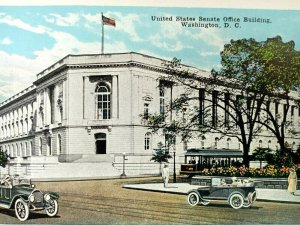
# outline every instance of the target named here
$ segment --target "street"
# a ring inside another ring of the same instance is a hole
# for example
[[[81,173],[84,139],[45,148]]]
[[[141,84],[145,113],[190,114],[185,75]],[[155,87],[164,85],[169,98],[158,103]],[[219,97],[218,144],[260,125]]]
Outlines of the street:
[[[60,193],[58,217],[50,218],[43,211],[31,213],[25,224],[131,224],[210,224],[214,223],[219,224],[266,224],[292,224],[299,223],[300,219],[300,204],[292,204],[268,202],[257,202],[250,208],[243,208],[239,210],[232,209],[226,201],[214,202],[205,207],[201,205],[194,207],[189,206],[186,202],[186,195],[180,195],[154,192],[131,190],[122,188],[122,184],[131,183],[139,183],[153,182],[154,178],[133,178],[129,179],[119,179],[86,181],[46,182],[35,182],[38,189],[56,191]],[[2,224],[21,223],[16,217],[13,210],[9,210],[0,208],[0,220]]]

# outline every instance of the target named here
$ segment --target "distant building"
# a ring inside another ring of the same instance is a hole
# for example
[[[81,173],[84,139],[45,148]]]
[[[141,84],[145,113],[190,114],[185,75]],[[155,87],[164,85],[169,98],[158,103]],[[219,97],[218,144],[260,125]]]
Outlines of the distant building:
[[[122,172],[123,154],[127,154],[126,169],[129,174],[152,174],[160,172],[157,164],[149,161],[153,152],[159,142],[165,142],[165,137],[161,135],[153,135],[147,128],[144,121],[151,112],[163,113],[165,105],[180,94],[180,87],[169,85],[161,85],[164,81],[159,79],[166,71],[162,64],[164,60],[146,55],[135,53],[126,53],[122,54],[86,55],[69,55],[38,74],[36,79],[31,86],[0,104],[0,146],[10,154],[10,165],[4,172],[23,174],[34,177],[49,176],[53,173],[64,173],[64,168],[68,168],[68,172],[72,174],[72,165],[79,165],[93,176],[98,174],[95,170],[101,170],[101,163],[115,173]],[[179,137],[176,143],[176,154],[179,162],[184,163],[184,152],[189,148],[209,148],[242,149],[237,141],[232,138],[221,138],[218,133],[205,134],[200,140],[194,140],[188,143],[181,143]],[[263,133],[260,137],[255,139],[253,146],[270,147],[276,150],[277,142],[272,135]],[[293,119],[298,130],[299,130],[300,109],[299,113],[294,112]],[[204,76],[209,76],[208,72],[190,67],[189,69],[195,71]],[[300,142],[299,136],[298,139],[287,139],[296,147]],[[99,176],[105,172],[99,171]]]

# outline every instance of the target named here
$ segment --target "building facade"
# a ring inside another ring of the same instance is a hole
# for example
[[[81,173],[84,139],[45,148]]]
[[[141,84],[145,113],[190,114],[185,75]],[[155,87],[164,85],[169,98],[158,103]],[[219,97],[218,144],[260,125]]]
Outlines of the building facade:
[[[163,65],[164,60],[137,53],[125,53],[121,54],[85,55],[69,55],[38,74],[36,79],[31,86],[0,104],[0,146],[10,154],[9,168],[5,168],[3,172],[23,174],[31,176],[40,176],[59,172],[54,169],[64,170],[64,166],[70,168],[81,163],[82,168],[93,169],[91,162],[95,162],[110,165],[111,171],[122,173],[123,160],[126,155],[126,171],[133,174],[154,174],[160,172],[157,163],[149,162],[154,150],[159,142],[165,143],[165,136],[158,134],[152,134],[146,125],[147,115],[155,113],[163,113],[166,105],[179,95],[182,87],[169,85],[161,85],[163,77],[166,71]],[[177,162],[183,162],[185,151],[189,148],[214,148],[242,149],[237,141],[229,138],[221,138],[218,133],[204,134],[201,139],[192,140],[188,143],[176,142],[176,152]],[[258,146],[276,148],[277,142],[271,134],[263,134],[254,141],[253,148]],[[298,130],[299,128],[300,109],[298,113],[294,112],[293,119]],[[300,143],[300,138],[291,137],[289,141],[297,147]],[[208,72],[189,67],[203,76],[209,76]]]

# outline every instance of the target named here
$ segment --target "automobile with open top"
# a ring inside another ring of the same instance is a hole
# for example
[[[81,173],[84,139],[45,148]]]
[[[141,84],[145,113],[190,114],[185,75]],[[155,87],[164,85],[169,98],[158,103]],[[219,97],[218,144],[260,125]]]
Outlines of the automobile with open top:
[[[0,207],[8,209],[14,209],[16,216],[20,221],[24,221],[28,219],[30,211],[45,210],[47,215],[51,217],[57,215],[58,211],[58,200],[59,196],[58,193],[52,192],[43,192],[37,189],[34,184],[31,184],[31,180],[17,175],[6,175],[0,179]]]
[[[219,178],[212,178],[211,186],[205,187],[200,187],[196,189],[191,190],[188,192],[187,201],[189,205],[194,206],[198,205],[199,203],[203,205],[208,205],[211,201],[216,200],[223,200],[228,201],[232,208],[237,209],[244,207],[248,208],[256,201],[257,195],[255,188],[254,181],[250,179],[246,179],[242,180],[243,179],[232,178],[231,182],[227,183],[225,179]]]

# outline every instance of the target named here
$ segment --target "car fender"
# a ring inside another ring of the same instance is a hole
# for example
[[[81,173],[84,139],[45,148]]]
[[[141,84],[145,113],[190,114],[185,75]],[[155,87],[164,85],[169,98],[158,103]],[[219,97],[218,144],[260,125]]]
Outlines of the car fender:
[[[203,200],[203,199],[201,195],[197,189],[193,189],[189,191],[188,191],[187,195],[188,195],[192,192],[196,192],[201,200]]]
[[[44,192],[44,196],[45,194],[49,194],[51,198],[55,199],[59,199],[59,194],[55,192]]]
[[[17,200],[17,199],[21,198],[24,202],[28,203],[28,196],[24,195],[16,195],[12,198],[9,208],[13,208],[15,203]]]

